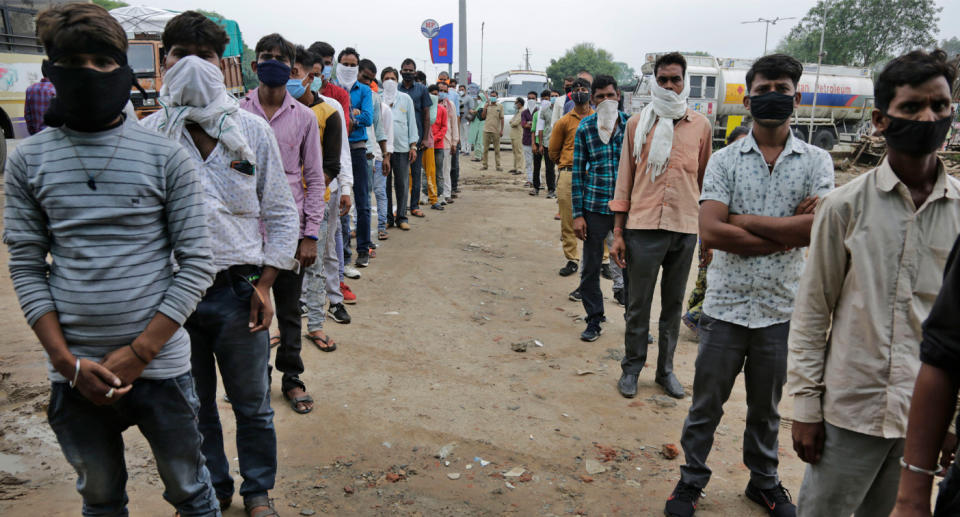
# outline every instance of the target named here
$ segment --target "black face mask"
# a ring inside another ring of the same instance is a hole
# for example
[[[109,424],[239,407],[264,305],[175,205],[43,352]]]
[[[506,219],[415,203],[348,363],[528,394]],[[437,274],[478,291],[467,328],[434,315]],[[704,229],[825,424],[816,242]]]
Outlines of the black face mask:
[[[579,91],[571,94],[571,100],[573,100],[575,104],[580,105],[587,104],[590,99],[590,94],[587,92],[583,92]]]
[[[920,121],[905,119],[889,115],[884,115],[891,121],[883,134],[889,147],[894,150],[912,156],[921,156],[933,153],[942,146],[954,118],[952,113],[951,115],[935,121]]]
[[[414,82],[415,78],[415,73],[413,72],[402,72],[401,74],[403,82],[406,83],[410,83]]]
[[[791,116],[794,110],[794,96],[788,95],[773,91],[770,91],[760,95],[750,96],[750,112],[755,121],[762,125],[774,127],[779,126]],[[758,121],[769,122],[771,123],[762,123]]]
[[[96,131],[107,127],[120,115],[129,99],[134,79],[133,70],[127,65],[110,72],[102,72],[83,67],[71,68],[56,66],[49,61],[43,61],[42,68],[44,75],[50,79],[56,90],[56,95],[44,117],[44,124],[53,127],[59,127],[65,124],[70,128],[81,131]]]
[[[566,86],[565,88],[564,86],[565,93],[568,94],[572,91],[572,87],[570,86]]]

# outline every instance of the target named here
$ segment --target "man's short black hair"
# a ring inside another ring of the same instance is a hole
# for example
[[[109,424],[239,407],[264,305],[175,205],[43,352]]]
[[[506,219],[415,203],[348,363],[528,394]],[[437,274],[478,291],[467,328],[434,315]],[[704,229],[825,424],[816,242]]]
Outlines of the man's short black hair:
[[[746,74],[746,78],[747,94],[751,91],[753,81],[756,74],[760,74],[765,78],[769,80],[774,80],[786,77],[790,78],[795,88],[798,84],[803,71],[803,66],[798,60],[790,56],[783,54],[770,54],[762,57],[756,60]]]
[[[572,89],[576,89],[582,87],[589,89],[591,88],[591,83],[585,79],[577,77],[573,82],[571,86]]]
[[[262,52],[275,50],[286,57],[291,64],[295,62],[296,50],[293,44],[277,33],[273,33],[262,37],[257,43],[255,49],[256,56],[259,56]]]
[[[563,78],[563,82],[568,82],[572,83],[575,81],[576,77],[574,76],[567,76]]]
[[[539,96],[538,95],[536,91],[529,91],[527,94],[528,99],[531,94],[535,97]]]
[[[427,89],[429,94],[430,93],[436,93],[440,90],[437,84],[430,84]]]
[[[683,55],[678,52],[672,52],[661,55],[657,58],[654,65],[654,75],[655,77],[660,67],[675,64],[680,65],[682,69],[682,75],[686,75],[687,63]]]
[[[414,70],[416,70],[416,61],[411,58],[407,58],[402,61],[401,68],[404,66],[408,65],[413,65]]]
[[[366,70],[370,72],[375,75],[377,71],[376,65],[372,61],[368,59],[364,58],[359,61],[358,66],[359,70]]]
[[[549,89],[545,89],[540,93],[541,98],[549,98],[551,95],[551,90]]]
[[[346,47],[341,50],[337,56],[337,63],[341,62],[343,57],[347,55],[354,55],[359,63],[360,59],[360,54],[352,47]]]
[[[333,57],[335,53],[335,49],[327,42],[317,41],[310,45],[311,46],[307,49],[311,52],[323,58],[328,57]]]
[[[613,85],[615,90],[619,91],[616,79],[609,75],[602,74],[595,77],[593,82],[591,86],[591,96],[598,90],[604,88],[608,86]]]
[[[946,79],[948,87],[952,89],[956,76],[956,69],[949,64],[947,54],[943,50],[937,49],[929,53],[923,50],[915,50],[891,60],[876,79],[874,90],[876,107],[885,114],[895,96],[897,87],[904,85],[917,86],[931,79],[942,76]]]
[[[417,71],[415,76],[416,80],[424,84],[426,84],[426,74],[422,71]]]
[[[522,97],[516,97],[515,102],[516,103],[521,104],[525,104],[526,98]]]
[[[454,86],[458,85],[458,82],[456,78],[450,78],[448,82],[450,86]]]
[[[398,80],[400,77],[400,75],[398,71],[392,67],[388,66],[382,70],[380,75],[381,81],[383,81],[386,74],[391,73],[393,73]]]
[[[315,63],[319,61],[319,57],[315,54],[311,52],[301,45],[296,45],[296,52],[295,63],[304,67],[307,71],[309,73]]]
[[[166,24],[162,36],[162,44],[167,51],[175,45],[187,45],[208,46],[216,52],[217,57],[221,57],[229,40],[227,33],[220,25],[204,15],[196,11],[186,11],[174,17]]]
[[[740,125],[734,128],[728,136],[726,141],[726,145],[730,145],[742,135],[748,134],[750,130],[749,127]]]

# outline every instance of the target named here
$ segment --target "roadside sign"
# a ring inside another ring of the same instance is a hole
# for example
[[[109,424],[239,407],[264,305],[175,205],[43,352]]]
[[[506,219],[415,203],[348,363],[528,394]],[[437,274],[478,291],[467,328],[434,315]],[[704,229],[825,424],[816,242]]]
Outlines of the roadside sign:
[[[440,27],[437,21],[431,19],[427,19],[422,22],[421,27],[421,32],[423,36],[429,39],[435,37],[439,33]]]

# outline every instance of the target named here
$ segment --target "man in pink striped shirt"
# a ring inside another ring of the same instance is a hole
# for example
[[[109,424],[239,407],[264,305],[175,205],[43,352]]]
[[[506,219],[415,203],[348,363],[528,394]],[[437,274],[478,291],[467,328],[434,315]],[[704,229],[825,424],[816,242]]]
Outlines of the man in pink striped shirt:
[[[275,367],[283,373],[282,393],[297,413],[309,413],[313,407],[313,402],[299,376],[305,371],[301,357],[301,317],[299,306],[304,270],[316,261],[319,227],[324,215],[325,204],[324,200],[325,184],[317,119],[312,110],[297,101],[304,94],[302,80],[290,80],[291,65],[295,58],[295,47],[277,33],[262,38],[257,44],[255,51],[258,60],[252,66],[260,82],[259,87],[249,92],[241,105],[244,109],[267,120],[272,128],[278,143],[287,179],[300,215],[300,238],[295,258],[300,266],[294,271],[280,271],[273,285],[277,319],[280,333]]]

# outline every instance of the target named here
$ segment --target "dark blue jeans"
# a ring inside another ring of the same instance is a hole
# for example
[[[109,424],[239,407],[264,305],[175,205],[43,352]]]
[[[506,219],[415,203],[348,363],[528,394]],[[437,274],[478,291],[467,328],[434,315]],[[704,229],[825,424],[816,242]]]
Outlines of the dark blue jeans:
[[[234,484],[229,463],[225,453],[222,429],[217,406],[217,386],[216,371],[218,367],[236,419],[236,439],[242,483],[239,492],[246,499],[267,494],[274,486],[277,464],[276,437],[269,395],[268,365],[270,353],[267,330],[251,334],[248,325],[253,286],[239,276],[223,270],[216,279],[184,326],[189,333],[192,344],[192,365],[200,401],[199,428],[203,436],[202,452],[206,458],[217,496],[222,498],[233,494]]]
[[[409,202],[409,208],[411,212],[419,208],[422,184],[422,159],[423,149],[417,151],[416,159],[410,163],[410,172],[411,178],[410,186],[411,186]]]
[[[410,167],[409,154],[404,152],[396,152],[391,155],[391,172],[387,179],[387,223],[399,225],[400,223],[408,221],[407,210]],[[394,215],[394,197],[396,200],[396,215]]]
[[[370,236],[370,187],[368,173],[368,165],[365,148],[351,149],[354,184],[354,201],[356,209],[356,243],[358,256],[368,254],[372,244]]]
[[[75,469],[78,475],[76,487],[83,500],[82,515],[87,516],[126,516],[128,499],[125,489],[127,479],[122,432],[135,424],[150,444],[165,490],[162,496],[184,516],[220,516],[219,508],[201,450],[201,436],[196,424],[199,404],[190,372],[175,378],[160,380],[140,379],[134,382],[133,389],[111,406],[96,406],[64,382],[52,383],[48,419],[67,460]]]

